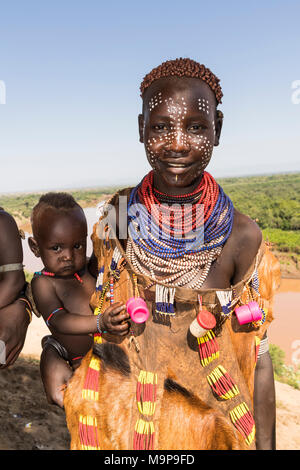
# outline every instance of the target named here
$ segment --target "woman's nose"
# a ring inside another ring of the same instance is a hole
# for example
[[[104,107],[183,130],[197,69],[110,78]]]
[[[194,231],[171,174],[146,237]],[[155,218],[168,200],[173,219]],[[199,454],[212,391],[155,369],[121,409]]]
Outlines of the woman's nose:
[[[168,146],[169,150],[173,151],[177,153],[186,153],[190,151],[190,144],[188,140],[188,138],[185,132],[179,130],[170,135]]]

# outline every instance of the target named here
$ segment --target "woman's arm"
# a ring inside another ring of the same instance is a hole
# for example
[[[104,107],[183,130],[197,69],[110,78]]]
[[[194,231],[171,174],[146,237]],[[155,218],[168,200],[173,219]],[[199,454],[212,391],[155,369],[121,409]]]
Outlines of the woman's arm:
[[[26,305],[23,301],[18,300],[21,291],[25,283],[25,276],[22,268],[23,254],[21,240],[17,226],[12,216],[2,210],[0,212],[0,266],[15,264],[21,265],[21,269],[14,271],[0,272],[0,339],[5,345],[5,363],[1,364],[0,368],[6,367],[14,363],[22,349],[25,339],[27,330],[30,320]]]
[[[276,450],[276,409],[275,390],[273,368],[271,358],[267,351],[258,358],[255,372],[254,395],[254,416],[256,427],[256,445],[258,450]]]
[[[23,259],[23,253],[20,235],[16,224],[12,216],[3,211],[0,211],[0,266],[4,266],[10,264],[18,264],[22,265]],[[16,271],[0,272],[0,309],[13,303],[18,297],[25,283],[25,276],[22,268]]]

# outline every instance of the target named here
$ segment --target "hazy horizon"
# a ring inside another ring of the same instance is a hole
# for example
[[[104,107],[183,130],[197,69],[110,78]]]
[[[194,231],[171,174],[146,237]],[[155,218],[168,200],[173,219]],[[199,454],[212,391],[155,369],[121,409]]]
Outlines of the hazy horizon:
[[[139,181],[131,182],[120,183],[108,185],[103,184],[95,185],[90,185],[78,186],[74,185],[58,187],[50,187],[42,189],[40,188],[32,188],[32,190],[9,191],[3,192],[0,191],[0,196],[4,196],[6,195],[11,196],[16,195],[37,193],[41,193],[45,191],[77,191],[100,190],[109,190],[113,188],[124,187],[129,187],[138,184],[140,180]],[[218,176],[214,175],[216,180],[220,179],[241,178],[261,177],[265,176],[267,177],[281,175],[299,174],[300,170],[298,171],[287,171],[283,172],[263,173],[244,174],[236,175]],[[209,172],[209,169],[206,170]]]

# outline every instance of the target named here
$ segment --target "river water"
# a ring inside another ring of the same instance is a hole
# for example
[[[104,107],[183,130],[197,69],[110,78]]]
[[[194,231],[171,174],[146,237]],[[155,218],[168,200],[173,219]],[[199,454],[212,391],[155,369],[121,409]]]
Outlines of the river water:
[[[283,279],[279,290],[275,296],[274,307],[274,320],[271,324],[268,331],[269,342],[277,345],[283,349],[285,353],[286,363],[289,364],[296,363],[300,364],[300,279]],[[29,248],[27,239],[29,234],[26,234],[26,238],[23,242],[24,260],[25,269],[31,272],[38,271],[43,267],[39,258],[35,257]],[[88,225],[88,234],[87,255],[90,256],[92,252],[92,245],[90,237],[94,223],[98,220],[98,215],[95,208],[92,207],[84,209]]]

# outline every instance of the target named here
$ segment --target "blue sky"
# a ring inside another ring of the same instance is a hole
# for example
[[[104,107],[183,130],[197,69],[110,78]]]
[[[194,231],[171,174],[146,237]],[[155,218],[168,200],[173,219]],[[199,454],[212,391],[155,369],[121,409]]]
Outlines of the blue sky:
[[[220,146],[216,149],[208,169],[215,177],[290,171],[300,171],[300,105],[292,102],[292,83],[300,79],[300,30],[299,25],[300,1],[243,1],[185,2],[176,0],[160,2],[118,1],[113,2],[64,0],[47,2],[11,0],[0,4],[0,79],[6,86],[6,104],[0,104],[0,130],[1,192],[10,192],[137,183],[149,169],[142,144],[138,142],[137,116],[141,109],[139,86],[145,74],[163,61],[180,57],[190,57],[208,66],[221,80],[224,96],[221,107],[225,118]]]

